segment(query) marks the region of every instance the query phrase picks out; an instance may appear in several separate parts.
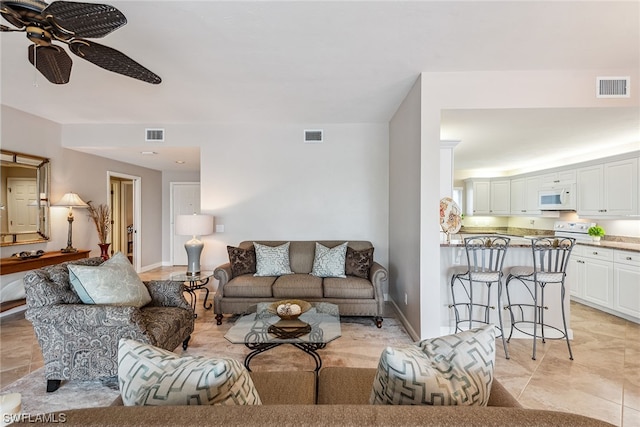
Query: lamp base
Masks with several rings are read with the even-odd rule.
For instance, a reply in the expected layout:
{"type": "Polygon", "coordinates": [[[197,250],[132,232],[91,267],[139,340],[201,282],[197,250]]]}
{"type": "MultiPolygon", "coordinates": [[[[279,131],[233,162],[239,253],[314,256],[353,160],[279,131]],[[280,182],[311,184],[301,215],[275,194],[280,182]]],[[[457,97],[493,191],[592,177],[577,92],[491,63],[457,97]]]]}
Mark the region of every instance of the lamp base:
{"type": "Polygon", "coordinates": [[[78,250],[79,249],[68,246],[67,248],[61,249],[61,253],[74,253],[78,251],[78,250]]]}
{"type": "Polygon", "coordinates": [[[200,258],[204,245],[200,240],[194,238],[186,242],[184,246],[186,250],[188,259],[186,276],[197,276],[201,273],[200,264],[200,258]]]}

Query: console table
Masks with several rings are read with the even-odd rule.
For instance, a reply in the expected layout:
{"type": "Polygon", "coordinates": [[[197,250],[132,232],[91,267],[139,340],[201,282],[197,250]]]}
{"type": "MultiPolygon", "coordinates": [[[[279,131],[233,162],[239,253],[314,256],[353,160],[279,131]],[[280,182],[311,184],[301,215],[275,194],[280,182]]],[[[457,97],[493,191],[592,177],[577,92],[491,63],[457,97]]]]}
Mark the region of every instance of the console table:
{"type": "MultiPolygon", "coordinates": [[[[78,250],[77,252],[65,253],[58,251],[45,252],[41,257],[22,260],[18,257],[0,258],[0,275],[23,272],[40,268],[45,266],[58,264],[64,262],[76,260],[89,257],[90,250],[78,250]]],[[[0,312],[22,305],[26,302],[23,298],[18,300],[4,302],[0,304],[0,312]]]]}

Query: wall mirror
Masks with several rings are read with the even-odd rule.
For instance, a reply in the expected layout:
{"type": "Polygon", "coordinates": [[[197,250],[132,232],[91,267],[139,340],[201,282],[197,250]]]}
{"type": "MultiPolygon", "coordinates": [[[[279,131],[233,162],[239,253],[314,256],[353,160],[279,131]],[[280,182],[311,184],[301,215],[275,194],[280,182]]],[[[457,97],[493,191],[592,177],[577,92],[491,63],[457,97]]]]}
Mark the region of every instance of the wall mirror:
{"type": "Polygon", "coordinates": [[[49,240],[49,198],[50,176],[50,162],[47,158],[4,150],[0,150],[1,169],[0,174],[1,187],[0,194],[0,246],[16,245],[43,242],[49,240]]]}

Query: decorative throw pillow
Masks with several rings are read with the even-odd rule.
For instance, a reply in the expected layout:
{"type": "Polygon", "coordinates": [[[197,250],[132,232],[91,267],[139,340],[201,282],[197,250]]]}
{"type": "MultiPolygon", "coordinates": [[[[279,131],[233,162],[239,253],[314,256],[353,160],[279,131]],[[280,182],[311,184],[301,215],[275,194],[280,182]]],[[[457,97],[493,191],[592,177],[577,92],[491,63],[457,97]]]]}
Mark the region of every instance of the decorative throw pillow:
{"type": "Polygon", "coordinates": [[[254,248],[246,249],[231,246],[227,246],[228,253],[233,277],[245,274],[252,274],[256,273],[256,253],[254,248]]]}
{"type": "Polygon", "coordinates": [[[462,332],[457,334],[424,340],[415,345],[399,348],[387,347],[381,355],[370,398],[370,404],[377,404],[437,405],[441,406],[454,405],[486,406],[492,384],[495,361],[495,328],[492,324],[483,327],[462,332]]]}
{"type": "Polygon", "coordinates": [[[247,370],[236,359],[224,358],[217,359],[192,356],[180,356],[168,351],[132,340],[123,338],[119,341],[118,358],[118,381],[122,399],[125,406],[203,405],[223,404],[228,405],[261,405],[261,400],[247,370]]]}
{"type": "Polygon", "coordinates": [[[374,247],[362,250],[355,250],[349,247],[348,246],[346,254],[345,273],[347,275],[360,277],[365,279],[369,279],[369,273],[370,269],[373,264],[373,259],[374,247]]]}
{"type": "Polygon", "coordinates": [[[259,244],[254,242],[254,246],[256,255],[256,272],[253,276],[279,276],[293,273],[290,268],[289,251],[290,242],[274,247],[259,244]]]}
{"type": "Polygon", "coordinates": [[[124,254],[117,252],[113,257],[98,266],[90,266],[69,264],[68,268],[71,285],[84,304],[99,304],[129,306],[141,307],[151,302],[151,297],[146,286],[138,276],[130,262],[124,254]]]}
{"type": "Polygon", "coordinates": [[[333,248],[328,248],[319,243],[316,242],[315,247],[315,253],[312,271],[311,274],[318,277],[338,277],[342,278],[346,277],[345,272],[345,261],[348,241],[333,248]]]}

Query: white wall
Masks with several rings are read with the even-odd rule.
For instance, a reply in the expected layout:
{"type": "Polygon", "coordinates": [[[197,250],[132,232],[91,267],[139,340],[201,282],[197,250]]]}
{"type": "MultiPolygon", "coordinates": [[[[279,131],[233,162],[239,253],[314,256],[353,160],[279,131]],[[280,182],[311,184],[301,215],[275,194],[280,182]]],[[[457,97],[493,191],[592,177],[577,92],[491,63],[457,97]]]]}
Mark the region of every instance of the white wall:
{"type": "Polygon", "coordinates": [[[420,301],[421,297],[420,278],[420,263],[421,241],[420,237],[421,163],[421,79],[419,78],[390,121],[389,132],[389,236],[390,255],[388,268],[390,288],[389,295],[404,317],[408,331],[416,339],[420,334],[420,301]],[[408,303],[405,305],[405,293],[408,303]]]}
{"type": "Polygon", "coordinates": [[[375,248],[374,259],[386,266],[389,258],[388,227],[389,188],[388,183],[388,126],[384,124],[296,124],[267,125],[253,124],[249,126],[228,126],[212,127],[209,134],[209,143],[201,145],[201,212],[214,214],[217,225],[225,225],[225,232],[203,237],[205,244],[202,263],[207,269],[228,261],[226,245],[235,245],[244,240],[371,240],[375,248]],[[303,144],[303,129],[324,129],[324,144],[303,144]]]}

